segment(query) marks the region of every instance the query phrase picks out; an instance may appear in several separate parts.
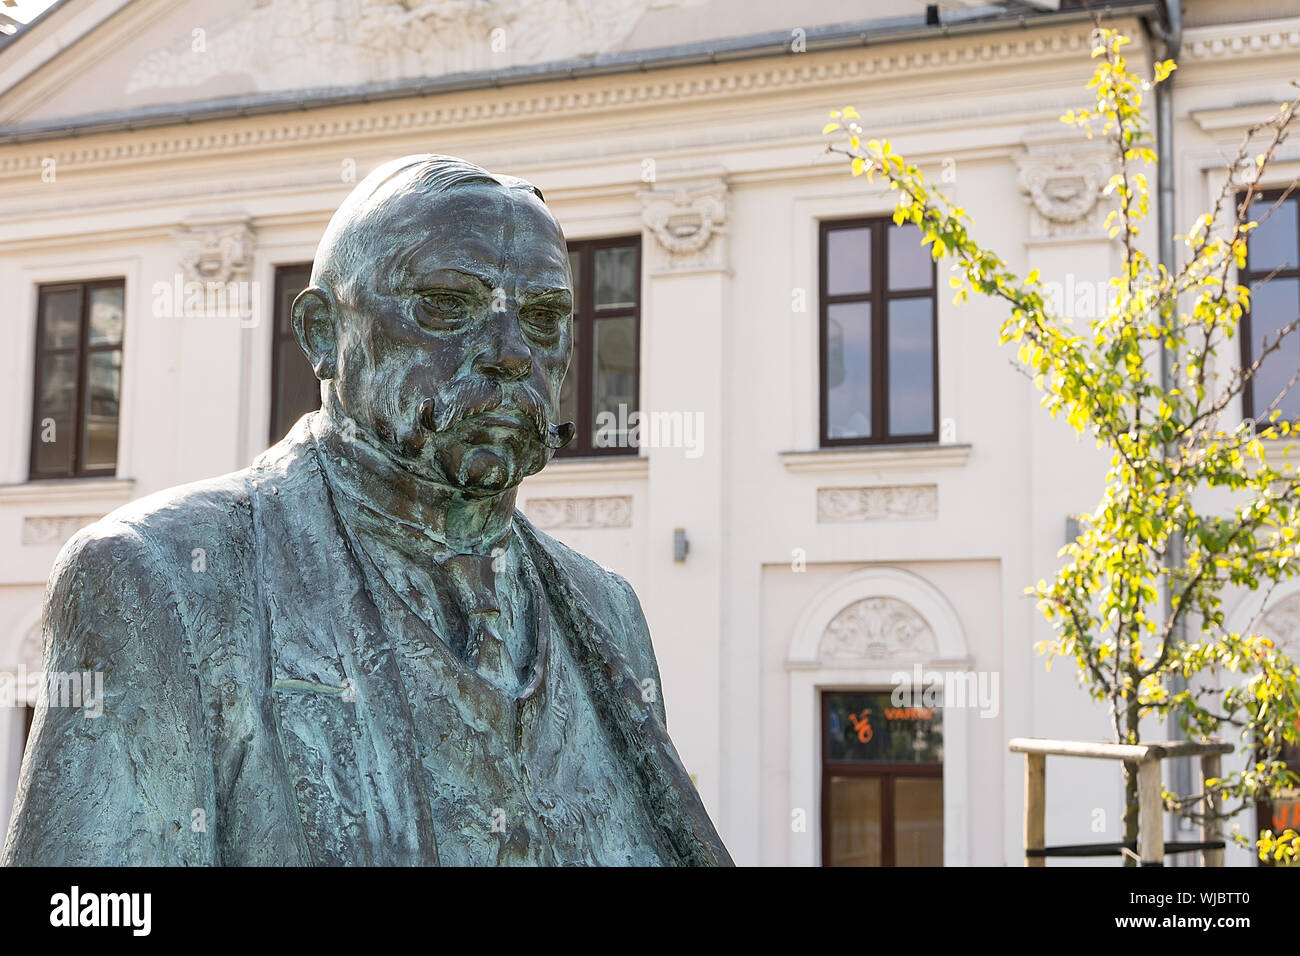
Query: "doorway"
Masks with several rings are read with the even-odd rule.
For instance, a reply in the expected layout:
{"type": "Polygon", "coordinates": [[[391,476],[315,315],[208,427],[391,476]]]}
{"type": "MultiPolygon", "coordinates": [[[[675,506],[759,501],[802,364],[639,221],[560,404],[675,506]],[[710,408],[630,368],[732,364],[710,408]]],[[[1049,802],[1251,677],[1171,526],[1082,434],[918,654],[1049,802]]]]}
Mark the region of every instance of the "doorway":
{"type": "Polygon", "coordinates": [[[893,705],[891,690],[822,691],[820,705],[822,738],[821,810],[822,860],[824,866],[941,866],[943,862],[943,753],[942,716],[939,708],[893,705]]]}

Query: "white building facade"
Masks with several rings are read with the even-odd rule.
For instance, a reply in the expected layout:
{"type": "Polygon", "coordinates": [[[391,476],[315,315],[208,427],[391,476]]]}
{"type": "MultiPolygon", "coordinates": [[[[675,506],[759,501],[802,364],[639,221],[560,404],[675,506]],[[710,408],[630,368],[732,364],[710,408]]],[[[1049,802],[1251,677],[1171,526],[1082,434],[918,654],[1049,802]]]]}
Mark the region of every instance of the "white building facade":
{"type": "MultiPolygon", "coordinates": [[[[1023,759],[1006,748],[1012,736],[1106,738],[1109,722],[1061,663],[1048,673],[1033,646],[1050,633],[1023,589],[1056,569],[1069,515],[1094,507],[1104,468],[1094,449],[1040,411],[1037,394],[999,344],[997,303],[952,304],[944,265],[916,259],[913,238],[891,224],[892,194],[850,176],[819,135],[828,111],[848,104],[972,215],[978,236],[1022,272],[1037,268],[1079,312],[1120,260],[1104,229],[1105,148],[1081,139],[1057,117],[1085,101],[1092,22],[1078,9],[941,3],[931,26],[923,3],[812,3],[797,23],[784,5],[721,0],[498,4],[491,14],[360,0],[64,0],[0,49],[0,273],[7,343],[0,369],[0,671],[39,670],[42,586],[60,546],[76,529],[145,493],[245,467],[310,400],[296,347],[280,322],[333,209],[370,168],[409,152],[445,152],[537,183],[573,245],[580,340],[565,397],[580,427],[578,448],[523,484],[520,506],[540,527],[627,578],[640,596],[655,642],[672,736],[732,854],[743,865],[1022,863],[1023,759]],[[220,282],[233,301],[190,300],[190,283],[220,282]],[[49,418],[66,442],[41,440],[49,418]],[[946,700],[923,693],[946,682],[946,700]]],[[[1182,228],[1210,204],[1245,128],[1269,115],[1300,73],[1300,12],[1291,3],[1188,1],[1174,96],[1176,210],[1182,228]]],[[[1122,782],[1110,766],[1048,761],[1048,843],[1121,840],[1122,782]]],[[[0,707],[0,829],[14,796],[26,711],[0,707]]],[[[1151,60],[1157,4],[1135,3],[1109,19],[1134,39],[1132,63],[1151,60]]],[[[1300,640],[1300,586],[1276,591],[1264,627],[1300,640]]],[[[1300,174],[1300,150],[1290,144],[1271,174],[1281,186],[1300,174]]]]}

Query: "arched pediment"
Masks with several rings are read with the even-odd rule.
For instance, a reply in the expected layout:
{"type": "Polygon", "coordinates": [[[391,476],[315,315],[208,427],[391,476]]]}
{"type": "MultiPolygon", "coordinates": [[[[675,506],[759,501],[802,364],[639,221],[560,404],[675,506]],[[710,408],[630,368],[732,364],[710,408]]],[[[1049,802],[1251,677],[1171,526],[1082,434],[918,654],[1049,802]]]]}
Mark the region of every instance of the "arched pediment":
{"type": "Polygon", "coordinates": [[[795,629],[787,662],[792,666],[868,666],[880,663],[905,663],[963,659],[967,653],[965,640],[957,614],[939,590],[917,574],[893,568],[868,568],[850,573],[823,590],[809,603],[795,629]]]}
{"type": "Polygon", "coordinates": [[[841,610],[831,621],[819,641],[818,658],[823,661],[834,660],[872,661],[906,659],[930,659],[937,656],[937,643],[930,625],[911,605],[894,597],[876,596],[858,600],[841,610]]]}
{"type": "Polygon", "coordinates": [[[1294,660],[1300,660],[1300,591],[1296,591],[1272,605],[1262,617],[1257,628],[1258,632],[1272,639],[1279,649],[1294,660]]]}

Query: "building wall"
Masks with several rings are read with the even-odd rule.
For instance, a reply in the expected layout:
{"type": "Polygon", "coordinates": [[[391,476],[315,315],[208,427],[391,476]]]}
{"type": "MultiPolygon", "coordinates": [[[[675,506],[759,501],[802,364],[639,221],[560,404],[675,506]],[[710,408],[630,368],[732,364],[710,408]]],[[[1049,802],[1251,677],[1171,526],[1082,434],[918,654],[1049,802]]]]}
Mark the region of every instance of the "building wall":
{"type": "MultiPolygon", "coordinates": [[[[60,544],[81,523],[154,490],[243,467],[264,447],[270,406],[270,321],[275,266],[308,260],[332,210],[371,167],[406,152],[443,151],[538,182],[571,239],[642,234],[641,408],[703,414],[703,454],[647,447],[634,459],[556,462],[521,487],[521,508],[569,544],[627,577],[641,598],[656,644],[672,736],[737,862],[768,865],[817,860],[816,828],[791,825],[805,800],[818,738],[808,719],[815,687],[875,686],[914,665],[997,676],[997,713],[956,713],[945,764],[949,863],[1020,863],[1023,759],[1006,752],[1010,736],[1106,737],[1106,715],[1078,689],[1068,666],[1046,671],[1032,646],[1050,635],[1023,588],[1054,572],[1068,514],[1092,508],[1105,464],[1090,445],[1041,413],[1036,393],[996,342],[1002,311],[988,300],[952,306],[939,268],[939,445],[825,451],[818,448],[818,221],[890,212],[891,194],[847,175],[817,134],[828,110],[850,104],[973,215],[977,237],[1005,253],[1013,269],[1087,281],[1108,275],[1118,260],[1094,209],[1072,219],[1028,187],[1036,174],[1068,176],[1096,160],[1095,151],[1055,121],[1084,97],[1089,26],[1072,25],[562,81],[0,147],[0,287],[11,291],[5,320],[12,345],[0,357],[0,528],[0,669],[30,660],[43,583],[60,544]],[[125,275],[127,303],[118,479],[27,483],[36,284],[43,281],[125,275]],[[239,275],[256,286],[259,321],[154,316],[149,290],[182,274],[185,252],[204,233],[234,229],[248,237],[249,258],[239,275]],[[822,661],[814,625],[852,598],[915,596],[940,650],[925,658],[893,645],[884,658],[822,661]],[[685,214],[710,209],[708,196],[721,196],[726,210],[701,252],[673,251],[653,232],[651,210],[666,204],[685,214]],[[884,497],[894,516],[834,521],[834,501],[884,497]],[[686,561],[673,561],[673,531],[682,528],[691,542],[686,561]],[[41,182],[41,159],[57,158],[57,182],[41,182]]],[[[1300,20],[1191,30],[1177,89],[1179,214],[1189,222],[1214,186],[1219,149],[1300,73],[1300,20]]],[[[1119,839],[1120,779],[1085,761],[1050,762],[1048,842],[1119,839]]],[[[16,781],[16,711],[0,711],[0,828],[16,781]]],[[[1136,62],[1148,57],[1139,26],[1128,22],[1136,62]]]]}

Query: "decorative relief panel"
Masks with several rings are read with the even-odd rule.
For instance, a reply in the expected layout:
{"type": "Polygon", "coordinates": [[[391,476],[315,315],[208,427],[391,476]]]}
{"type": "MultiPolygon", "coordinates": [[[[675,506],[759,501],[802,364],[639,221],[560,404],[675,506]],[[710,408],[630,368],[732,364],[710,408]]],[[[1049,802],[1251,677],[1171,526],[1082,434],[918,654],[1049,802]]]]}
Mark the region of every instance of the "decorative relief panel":
{"type": "Polygon", "coordinates": [[[246,222],[223,225],[191,228],[178,237],[182,250],[181,263],[188,281],[204,283],[213,282],[227,283],[247,278],[251,270],[253,255],[253,232],[246,222]]]}
{"type": "Polygon", "coordinates": [[[23,521],[21,539],[23,545],[40,545],[61,544],[70,538],[79,530],[99,520],[102,515],[75,515],[69,516],[51,515],[49,516],[26,516],[23,521]]]}
{"type": "Polygon", "coordinates": [[[530,520],[540,529],[572,529],[623,528],[632,526],[632,496],[609,496],[605,497],[540,498],[529,499],[524,508],[530,520]]]}
{"type": "Polygon", "coordinates": [[[1258,632],[1272,639],[1283,652],[1294,659],[1300,657],[1300,593],[1296,593],[1284,599],[1266,613],[1260,621],[1257,627],[1258,632]]]}
{"type": "Polygon", "coordinates": [[[247,4],[233,4],[198,30],[187,29],[170,45],[146,55],[126,80],[126,95],[179,87],[194,87],[224,77],[238,78],[258,92],[390,81],[406,77],[427,77],[600,55],[620,46],[652,6],[660,10],[700,5],[701,0],[561,0],[469,0],[465,2],[424,2],[420,0],[254,0],[247,4]]]}
{"type": "Polygon", "coordinates": [[[920,519],[937,517],[937,485],[901,485],[851,488],[820,488],[817,492],[817,520],[821,523],[849,522],[888,519],[920,519]]]}
{"type": "Polygon", "coordinates": [[[896,598],[880,596],[858,600],[842,610],[833,618],[823,634],[819,647],[819,657],[824,660],[890,660],[934,657],[937,653],[937,640],[929,625],[912,606],[896,598]]]}
{"type": "Polygon", "coordinates": [[[1094,148],[1056,145],[1052,147],[1033,147],[1019,161],[1019,181],[1030,203],[1030,235],[1036,238],[1102,236],[1107,206],[1099,200],[1110,173],[1105,157],[1094,148]]]}
{"type": "Polygon", "coordinates": [[[727,185],[720,178],[706,183],[644,190],[638,193],[643,205],[643,223],[656,240],[651,246],[653,271],[669,271],[687,269],[727,269],[726,225],[727,215],[727,185]]]}

